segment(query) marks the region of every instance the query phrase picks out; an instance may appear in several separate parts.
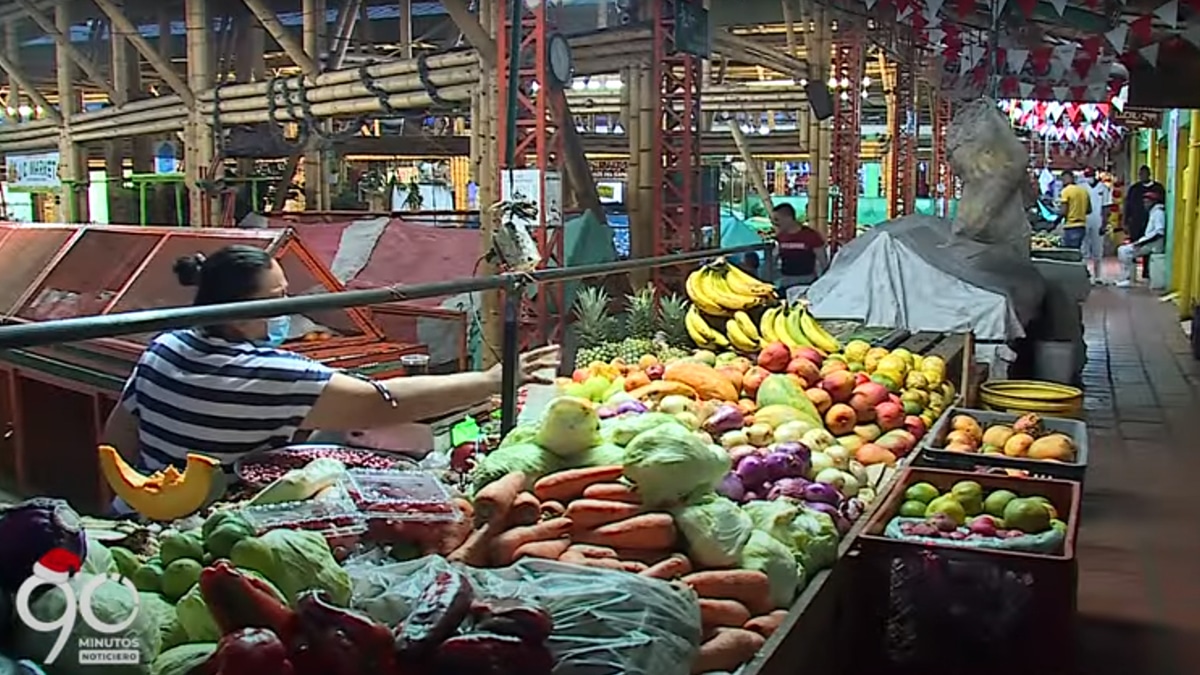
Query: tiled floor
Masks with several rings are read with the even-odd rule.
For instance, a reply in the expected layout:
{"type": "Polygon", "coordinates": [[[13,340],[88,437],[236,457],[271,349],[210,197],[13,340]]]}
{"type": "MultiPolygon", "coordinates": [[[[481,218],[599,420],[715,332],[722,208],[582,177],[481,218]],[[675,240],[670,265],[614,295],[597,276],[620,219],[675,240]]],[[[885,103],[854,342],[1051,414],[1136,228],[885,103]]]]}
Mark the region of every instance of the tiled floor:
{"type": "Polygon", "coordinates": [[[1084,374],[1087,416],[1090,429],[1090,454],[1078,552],[1081,630],[1080,675],[1191,675],[1200,673],[1200,574],[1200,531],[1200,362],[1193,359],[1172,304],[1165,304],[1147,290],[1103,288],[1093,291],[1084,311],[1089,360],[1084,374]]]}

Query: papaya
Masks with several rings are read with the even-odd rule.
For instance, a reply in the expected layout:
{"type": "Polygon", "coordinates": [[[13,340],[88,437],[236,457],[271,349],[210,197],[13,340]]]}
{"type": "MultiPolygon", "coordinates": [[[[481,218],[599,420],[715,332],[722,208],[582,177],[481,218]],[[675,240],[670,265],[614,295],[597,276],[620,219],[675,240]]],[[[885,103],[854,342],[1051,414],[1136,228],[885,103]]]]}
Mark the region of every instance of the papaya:
{"type": "Polygon", "coordinates": [[[789,406],[801,412],[805,419],[818,422],[818,426],[822,426],[819,422],[822,418],[818,411],[803,389],[796,385],[794,381],[785,375],[774,374],[767,377],[758,388],[757,395],[757,403],[760,409],[775,405],[782,405],[789,406]]]}
{"type": "Polygon", "coordinates": [[[701,363],[690,363],[681,361],[667,365],[663,374],[663,380],[681,383],[691,387],[701,399],[735,402],[739,399],[739,393],[729,379],[723,376],[712,367],[701,363]]]}

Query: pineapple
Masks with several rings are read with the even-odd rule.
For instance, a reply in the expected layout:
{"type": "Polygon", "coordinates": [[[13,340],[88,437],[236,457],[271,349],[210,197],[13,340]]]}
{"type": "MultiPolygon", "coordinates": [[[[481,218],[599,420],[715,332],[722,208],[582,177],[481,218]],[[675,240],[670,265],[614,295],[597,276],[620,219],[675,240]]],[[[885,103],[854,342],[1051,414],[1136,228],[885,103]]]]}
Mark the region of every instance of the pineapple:
{"type": "Polygon", "coordinates": [[[619,321],[609,314],[609,294],[601,287],[586,287],[579,289],[574,308],[579,341],[579,348],[576,355],[576,366],[584,366],[595,361],[608,362],[617,356],[617,350],[612,341],[619,328],[619,321]]]}
{"type": "Polygon", "coordinates": [[[627,311],[626,324],[628,337],[638,339],[652,339],[656,330],[658,306],[653,285],[648,285],[627,297],[627,311]]]}
{"type": "Polygon", "coordinates": [[[671,293],[660,300],[658,311],[658,328],[664,335],[668,345],[684,350],[692,343],[686,329],[685,318],[688,308],[688,302],[676,293],[671,293]]]}

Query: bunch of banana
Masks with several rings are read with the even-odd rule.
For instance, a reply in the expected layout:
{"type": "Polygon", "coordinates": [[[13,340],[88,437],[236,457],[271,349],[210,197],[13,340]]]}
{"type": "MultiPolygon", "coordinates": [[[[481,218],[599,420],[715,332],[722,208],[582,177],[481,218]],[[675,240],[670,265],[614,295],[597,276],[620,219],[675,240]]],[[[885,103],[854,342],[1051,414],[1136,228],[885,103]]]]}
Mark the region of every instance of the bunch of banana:
{"type": "Polygon", "coordinates": [[[739,352],[748,353],[757,352],[764,344],[754,321],[743,311],[737,311],[734,316],[726,321],[726,335],[731,345],[739,352]]]}
{"type": "Polygon", "coordinates": [[[690,300],[704,314],[716,317],[733,317],[736,312],[749,310],[774,303],[776,299],[774,287],[757,279],[721,258],[697,270],[688,276],[686,282],[686,290],[690,300]]]}
{"type": "Polygon", "coordinates": [[[831,353],[840,350],[840,344],[811,315],[805,306],[800,305],[792,307],[778,306],[766,310],[760,318],[759,331],[764,344],[776,341],[782,342],[789,347],[814,347],[826,353],[831,353]]]}
{"type": "Polygon", "coordinates": [[[806,306],[802,305],[799,309],[799,325],[806,338],[815,347],[828,354],[841,350],[841,344],[811,315],[806,306]]]}
{"type": "Polygon", "coordinates": [[[723,334],[708,324],[697,309],[697,305],[693,301],[685,317],[685,325],[688,333],[694,343],[699,347],[705,349],[724,349],[730,347],[730,340],[723,334]]]}

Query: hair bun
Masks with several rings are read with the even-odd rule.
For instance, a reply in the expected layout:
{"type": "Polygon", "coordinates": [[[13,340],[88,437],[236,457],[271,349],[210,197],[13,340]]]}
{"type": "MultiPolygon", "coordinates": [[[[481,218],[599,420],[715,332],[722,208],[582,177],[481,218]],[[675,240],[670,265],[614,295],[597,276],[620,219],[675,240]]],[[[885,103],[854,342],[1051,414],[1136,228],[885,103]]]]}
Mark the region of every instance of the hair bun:
{"type": "Polygon", "coordinates": [[[191,255],[181,257],[176,260],[173,266],[173,270],[180,284],[186,286],[195,286],[199,285],[202,269],[207,257],[198,252],[191,255]]]}

